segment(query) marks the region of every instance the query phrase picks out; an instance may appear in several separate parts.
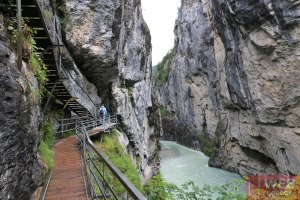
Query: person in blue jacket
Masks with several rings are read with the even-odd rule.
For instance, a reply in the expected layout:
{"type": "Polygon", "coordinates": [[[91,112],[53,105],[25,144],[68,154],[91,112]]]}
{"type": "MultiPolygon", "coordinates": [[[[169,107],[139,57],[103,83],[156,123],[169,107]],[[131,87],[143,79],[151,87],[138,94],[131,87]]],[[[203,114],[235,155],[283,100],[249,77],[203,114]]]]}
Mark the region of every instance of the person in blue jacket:
{"type": "Polygon", "coordinates": [[[104,128],[106,124],[105,123],[105,119],[107,114],[107,110],[105,106],[102,104],[99,111],[101,119],[102,119],[102,125],[104,128]]]}

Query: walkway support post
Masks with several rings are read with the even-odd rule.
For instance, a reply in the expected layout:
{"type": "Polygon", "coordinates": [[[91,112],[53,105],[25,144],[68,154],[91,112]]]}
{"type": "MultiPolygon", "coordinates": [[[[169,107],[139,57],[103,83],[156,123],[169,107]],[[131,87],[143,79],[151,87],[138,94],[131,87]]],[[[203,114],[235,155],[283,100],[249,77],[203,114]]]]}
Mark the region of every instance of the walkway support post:
{"type": "Polygon", "coordinates": [[[18,56],[17,65],[19,70],[21,71],[22,65],[22,49],[23,45],[22,32],[22,17],[21,4],[21,0],[17,0],[17,30],[18,34],[17,45],[17,50],[18,56]]]}
{"type": "Polygon", "coordinates": [[[59,80],[56,80],[54,84],[52,90],[51,88],[51,93],[50,93],[44,108],[43,110],[43,114],[45,112],[47,108],[51,98],[55,89],[57,84],[58,84],[59,80]]]}

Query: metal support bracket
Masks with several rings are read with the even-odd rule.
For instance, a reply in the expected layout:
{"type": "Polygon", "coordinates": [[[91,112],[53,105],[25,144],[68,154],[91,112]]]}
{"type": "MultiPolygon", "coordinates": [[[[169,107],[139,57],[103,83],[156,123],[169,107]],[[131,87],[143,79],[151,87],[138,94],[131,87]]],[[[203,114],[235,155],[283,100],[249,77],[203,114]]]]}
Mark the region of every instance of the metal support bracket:
{"type": "Polygon", "coordinates": [[[43,114],[45,112],[47,108],[51,98],[55,89],[57,84],[59,81],[60,80],[56,80],[53,87],[52,86],[51,92],[47,100],[47,101],[43,110],[43,114]]]}

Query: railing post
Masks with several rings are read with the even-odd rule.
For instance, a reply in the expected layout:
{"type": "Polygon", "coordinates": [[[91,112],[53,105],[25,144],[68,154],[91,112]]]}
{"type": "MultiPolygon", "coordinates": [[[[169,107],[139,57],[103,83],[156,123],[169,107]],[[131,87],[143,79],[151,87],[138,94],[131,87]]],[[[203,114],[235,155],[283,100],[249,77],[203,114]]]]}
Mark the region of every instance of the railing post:
{"type": "Polygon", "coordinates": [[[48,98],[44,108],[43,110],[43,114],[44,113],[50,101],[51,97],[52,96],[57,84],[57,83],[60,81],[56,80],[52,89],[51,88],[51,92],[48,98]]]}
{"type": "Polygon", "coordinates": [[[64,131],[64,120],[62,116],[61,125],[61,132],[60,132],[58,137],[61,138],[61,136],[64,131]]]}
{"type": "Polygon", "coordinates": [[[18,56],[17,65],[18,69],[21,71],[22,67],[22,51],[23,43],[22,34],[23,36],[22,31],[22,17],[21,4],[21,0],[17,0],[17,30],[18,34],[17,47],[18,56]]]}
{"type": "MultiPolygon", "coordinates": [[[[102,163],[102,170],[103,178],[103,182],[106,182],[104,181],[105,179],[105,164],[103,160],[102,163]]],[[[104,188],[106,191],[106,184],[104,184],[104,188]]],[[[101,159],[101,158],[100,157],[100,159],[101,159]]],[[[100,161],[101,163],[101,160],[100,161]]]]}
{"type": "MultiPolygon", "coordinates": [[[[86,152],[86,147],[87,149],[86,144],[86,140],[87,140],[84,130],[85,132],[83,125],[81,128],[82,133],[83,145],[83,156],[84,162],[85,164],[87,160],[86,155],[87,155],[86,152]]],[[[92,186],[90,181],[89,184],[88,182],[90,189],[89,187],[90,191],[90,194],[93,200],[94,198],[94,196],[92,186]]],[[[86,172],[88,172],[87,167],[89,166],[86,166],[86,172]]]]}
{"type": "MultiPolygon", "coordinates": [[[[91,147],[89,145],[89,161],[90,175],[90,184],[93,185],[94,185],[94,178],[92,173],[94,173],[93,168],[93,162],[92,164],[93,160],[92,162],[93,156],[93,152],[91,147]]],[[[93,193],[92,187],[91,189],[91,193],[93,193]]],[[[96,193],[95,195],[97,195],[96,193]]]]}
{"type": "Polygon", "coordinates": [[[78,129],[77,131],[78,127],[78,120],[76,116],[75,129],[75,133],[77,137],[78,133],[78,129]]]}
{"type": "Polygon", "coordinates": [[[109,135],[111,134],[111,115],[109,113],[108,123],[109,135]]]}

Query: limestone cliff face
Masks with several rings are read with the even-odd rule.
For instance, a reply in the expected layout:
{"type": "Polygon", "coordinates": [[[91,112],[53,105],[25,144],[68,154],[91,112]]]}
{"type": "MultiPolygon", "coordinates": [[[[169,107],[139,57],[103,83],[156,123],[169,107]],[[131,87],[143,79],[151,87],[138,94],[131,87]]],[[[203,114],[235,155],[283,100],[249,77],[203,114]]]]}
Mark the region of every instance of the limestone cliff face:
{"type": "Polygon", "coordinates": [[[156,135],[160,133],[160,129],[156,125],[157,120],[156,107],[152,104],[151,95],[151,39],[149,31],[143,19],[141,9],[141,4],[139,0],[117,0],[81,1],[69,0],[64,2],[64,15],[65,20],[64,35],[66,43],[76,62],[87,78],[96,85],[99,95],[110,111],[120,114],[121,129],[129,138],[130,143],[129,148],[134,157],[137,157],[137,164],[146,177],[151,171],[149,166],[155,154],[157,145],[157,140],[156,135]]]}
{"type": "Polygon", "coordinates": [[[205,0],[201,1],[183,0],[175,28],[175,47],[169,77],[166,85],[155,88],[161,103],[174,114],[174,121],[176,125],[181,124],[191,135],[201,133],[205,124],[209,135],[218,137],[218,152],[210,159],[210,165],[237,172],[243,175],[249,174],[272,173],[297,174],[300,170],[300,89],[299,85],[300,77],[300,29],[299,25],[300,17],[299,11],[300,7],[297,1],[284,1],[272,0],[268,1],[230,0],[205,0]]]}
{"type": "Polygon", "coordinates": [[[17,69],[16,56],[12,49],[6,29],[4,25],[2,16],[0,13],[0,95],[0,170],[0,199],[29,199],[36,187],[42,184],[42,178],[43,172],[42,163],[38,160],[37,150],[40,136],[39,131],[39,125],[41,121],[40,106],[39,98],[38,83],[34,76],[32,71],[23,62],[22,73],[17,69]]]}

